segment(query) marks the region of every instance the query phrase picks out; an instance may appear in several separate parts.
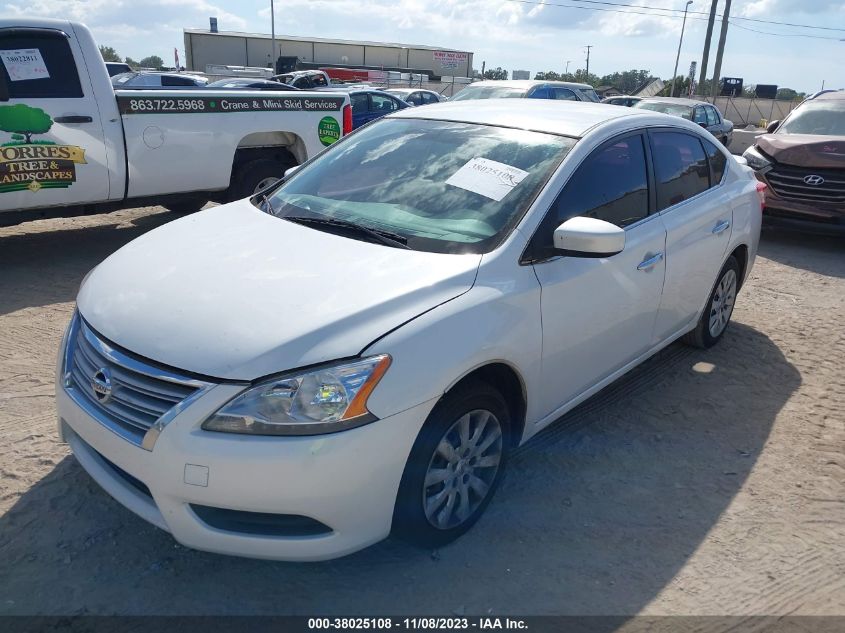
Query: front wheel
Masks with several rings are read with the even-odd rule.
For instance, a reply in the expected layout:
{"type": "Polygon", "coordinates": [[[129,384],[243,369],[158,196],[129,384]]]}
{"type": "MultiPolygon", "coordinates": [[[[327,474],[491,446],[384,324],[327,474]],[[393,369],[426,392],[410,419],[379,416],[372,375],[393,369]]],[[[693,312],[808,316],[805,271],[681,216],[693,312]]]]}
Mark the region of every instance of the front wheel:
{"type": "Polygon", "coordinates": [[[735,257],[731,256],[725,264],[708,299],[707,305],[695,329],[685,335],[684,341],[694,346],[702,348],[710,348],[720,340],[728,326],[731,317],[739,286],[739,266],[735,257]]]}
{"type": "Polygon", "coordinates": [[[446,544],[468,531],[486,509],[503,474],[510,446],[510,415],[507,405],[499,392],[486,383],[473,381],[446,395],[430,414],[414,445],[403,474],[394,512],[393,531],[397,536],[420,546],[434,547],[446,544]]]}
{"type": "Polygon", "coordinates": [[[242,164],[236,172],[233,184],[230,188],[229,194],[229,200],[237,200],[252,196],[280,180],[284,176],[284,172],[294,165],[271,159],[257,159],[242,164]]]}

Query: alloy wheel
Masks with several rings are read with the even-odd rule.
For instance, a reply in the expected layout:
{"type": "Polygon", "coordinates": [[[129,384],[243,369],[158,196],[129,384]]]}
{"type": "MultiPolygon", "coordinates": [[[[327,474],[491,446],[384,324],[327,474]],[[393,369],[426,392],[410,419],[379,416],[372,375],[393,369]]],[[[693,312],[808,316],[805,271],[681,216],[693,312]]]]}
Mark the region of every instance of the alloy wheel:
{"type": "Polygon", "coordinates": [[[736,285],[737,277],[734,270],[728,269],[720,280],[717,286],[712,299],[709,311],[709,322],[708,324],[710,335],[714,338],[718,337],[725,329],[730,319],[732,312],[736,296],[736,285]]]}

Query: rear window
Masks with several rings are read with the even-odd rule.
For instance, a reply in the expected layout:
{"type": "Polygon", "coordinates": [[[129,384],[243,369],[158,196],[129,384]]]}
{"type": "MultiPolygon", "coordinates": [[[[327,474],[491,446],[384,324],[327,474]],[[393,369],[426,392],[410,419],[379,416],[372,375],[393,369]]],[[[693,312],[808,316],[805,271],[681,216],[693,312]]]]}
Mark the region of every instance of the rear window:
{"type": "Polygon", "coordinates": [[[450,100],[454,101],[480,99],[505,98],[520,98],[524,97],[527,91],[521,88],[492,86],[485,86],[481,87],[468,87],[463,89],[450,100]]]}
{"type": "Polygon", "coordinates": [[[3,78],[9,89],[9,98],[82,98],[83,94],[78,73],[67,36],[60,31],[41,29],[16,29],[0,31],[0,55],[3,78]]]}
{"type": "Polygon", "coordinates": [[[701,143],[698,138],[682,132],[652,132],[653,159],[657,184],[657,210],[659,211],[678,204],[707,190],[710,185],[710,170],[701,143]]]}
{"type": "Polygon", "coordinates": [[[588,100],[594,102],[600,102],[600,98],[593,88],[583,88],[579,89],[580,93],[588,100]]]}
{"type": "Polygon", "coordinates": [[[634,107],[659,112],[681,117],[690,120],[692,117],[692,108],[688,106],[684,105],[661,102],[651,102],[641,101],[632,106],[634,107]]]}

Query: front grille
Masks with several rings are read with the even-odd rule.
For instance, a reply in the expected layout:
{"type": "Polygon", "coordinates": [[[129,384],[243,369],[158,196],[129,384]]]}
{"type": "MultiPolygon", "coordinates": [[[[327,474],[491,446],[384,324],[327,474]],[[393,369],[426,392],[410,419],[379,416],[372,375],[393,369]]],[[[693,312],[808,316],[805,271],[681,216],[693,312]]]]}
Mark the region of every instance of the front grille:
{"type": "Polygon", "coordinates": [[[119,351],[103,340],[77,315],[77,327],[71,327],[65,364],[66,386],[78,402],[94,413],[99,421],[129,441],[141,445],[148,430],[173,409],[208,384],[190,378],[177,375],[168,370],[152,365],[119,351]],[[95,376],[110,385],[110,393],[106,396],[94,390],[95,376]]]}
{"type": "Polygon", "coordinates": [[[780,197],[811,202],[838,203],[845,203],[845,170],[839,169],[822,169],[799,167],[781,164],[776,164],[765,176],[775,193],[780,197]],[[824,183],[817,185],[812,185],[804,182],[804,178],[813,175],[823,177],[824,183]]]}

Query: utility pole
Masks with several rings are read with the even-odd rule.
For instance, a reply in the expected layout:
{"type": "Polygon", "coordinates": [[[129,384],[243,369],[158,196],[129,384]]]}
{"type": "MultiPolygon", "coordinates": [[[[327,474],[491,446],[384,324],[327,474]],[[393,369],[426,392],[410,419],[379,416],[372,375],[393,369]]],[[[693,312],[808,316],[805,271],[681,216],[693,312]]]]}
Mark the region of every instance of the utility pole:
{"type": "Polygon", "coordinates": [[[276,49],[275,30],[274,7],[274,0],[270,0],[271,16],[271,35],[272,47],[271,66],[274,76],[276,73],[276,64],[277,58],[276,49]]]}
{"type": "Polygon", "coordinates": [[[568,67],[571,62],[571,60],[567,60],[566,62],[566,66],[565,73],[563,74],[568,74],[568,67]]]}
{"type": "Polygon", "coordinates": [[[670,92],[670,97],[674,96],[675,85],[680,54],[684,35],[687,12],[689,7],[693,2],[693,0],[688,0],[685,5],[683,22],[675,65],[672,78],[672,82],[670,92]]]}
{"type": "Polygon", "coordinates": [[[705,43],[703,52],[701,69],[700,73],[699,86],[702,91],[702,95],[706,84],[706,76],[709,58],[710,47],[717,8],[718,0],[712,0],[711,7],[708,20],[708,24],[706,32],[705,43]]]}
{"type": "Polygon", "coordinates": [[[586,45],[587,52],[586,61],[586,78],[588,81],[589,77],[590,54],[590,49],[594,46],[590,45],[586,45]]]}
{"type": "Polygon", "coordinates": [[[720,38],[718,46],[711,91],[714,104],[719,91],[719,82],[721,71],[722,62],[726,39],[731,4],[731,0],[726,0],[725,8],[723,14],[720,34],[720,38]]]}

